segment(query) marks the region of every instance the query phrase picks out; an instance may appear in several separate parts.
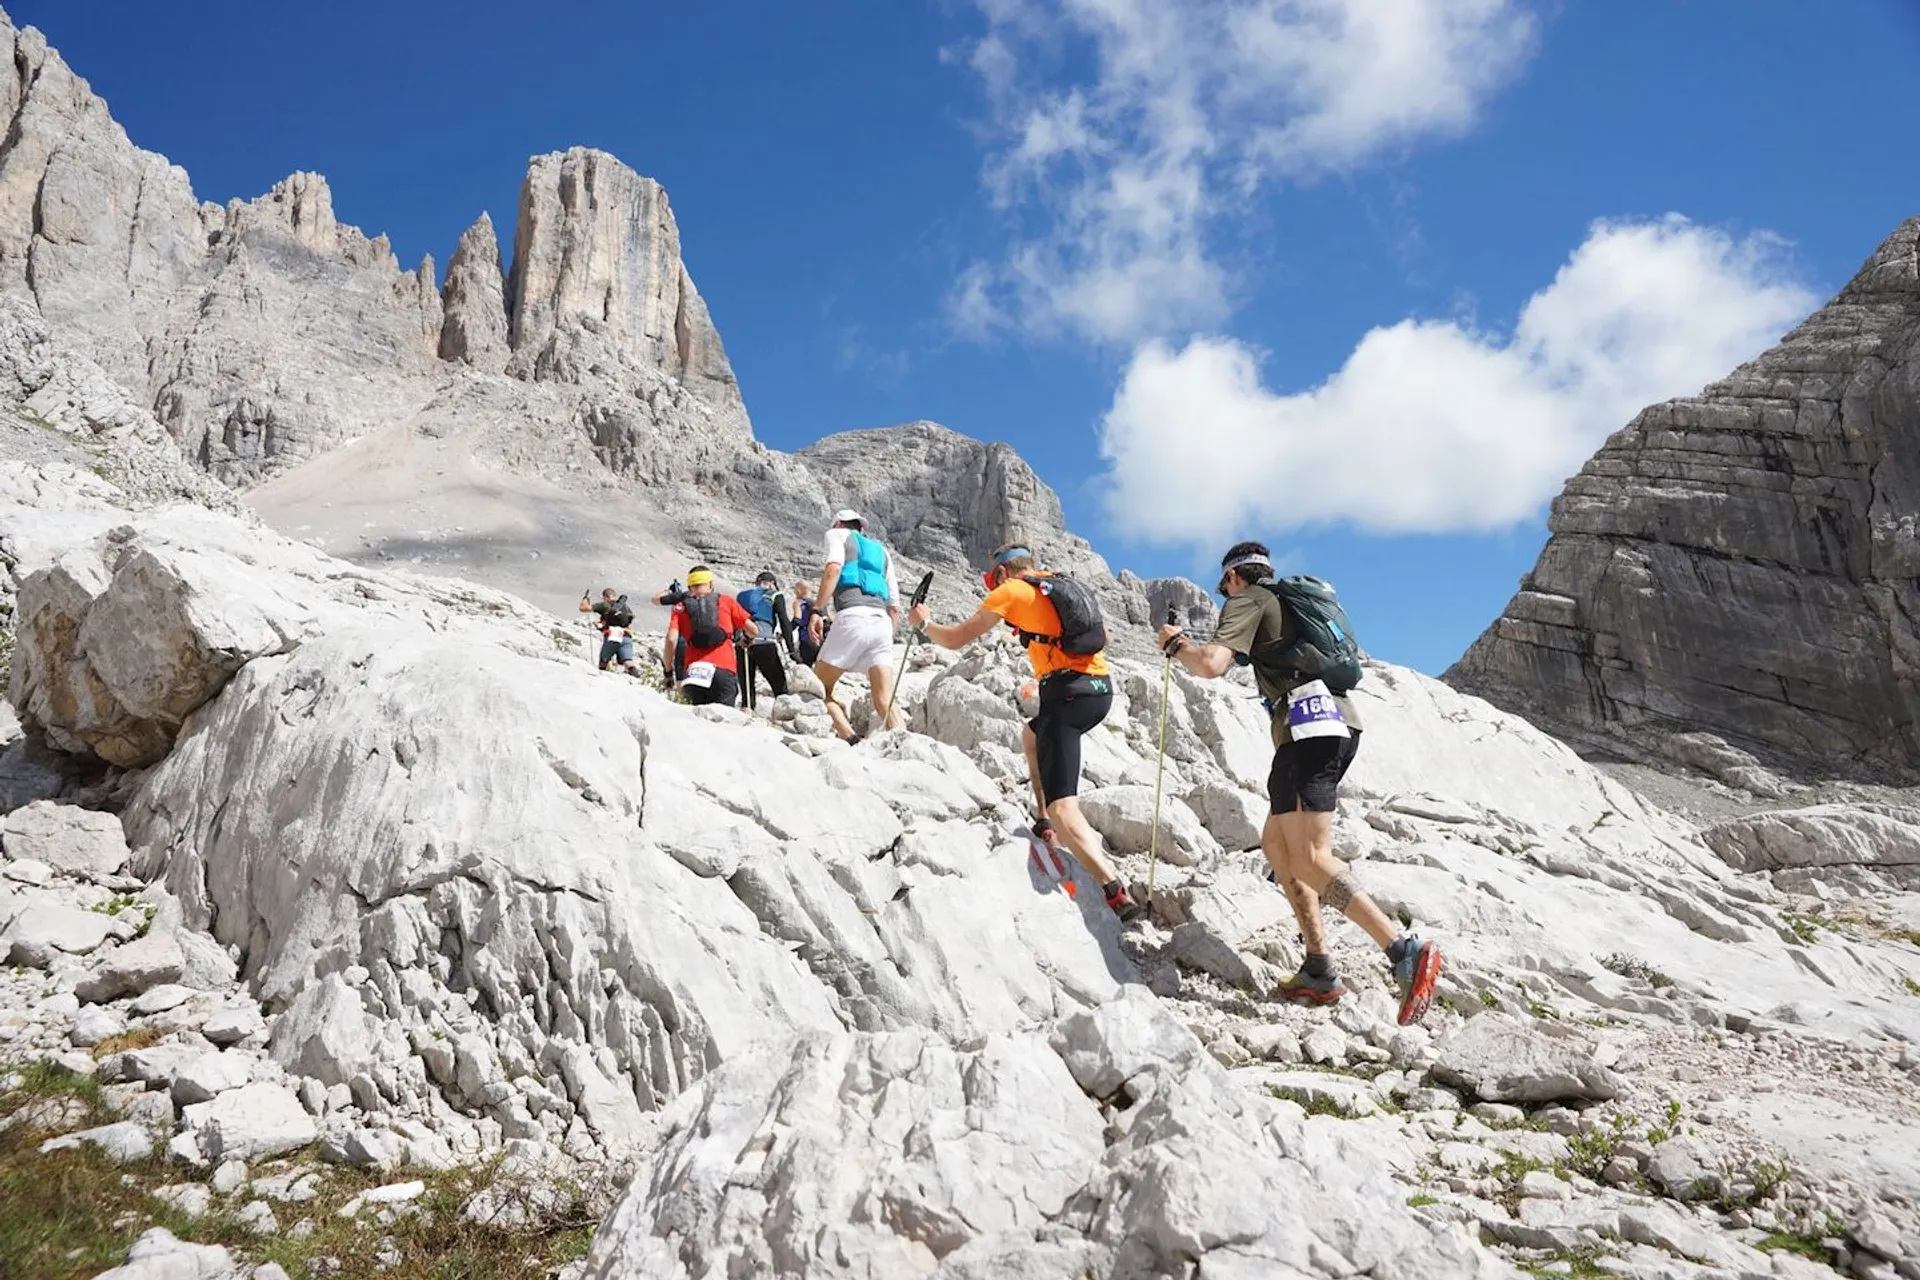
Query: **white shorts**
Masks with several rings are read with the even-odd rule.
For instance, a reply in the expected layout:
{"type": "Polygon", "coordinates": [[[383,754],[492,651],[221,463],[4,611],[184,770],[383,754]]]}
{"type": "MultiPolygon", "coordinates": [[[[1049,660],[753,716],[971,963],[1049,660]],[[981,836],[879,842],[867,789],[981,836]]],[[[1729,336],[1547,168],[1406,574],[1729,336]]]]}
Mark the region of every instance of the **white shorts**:
{"type": "Polygon", "coordinates": [[[818,656],[818,661],[843,671],[866,672],[875,667],[891,667],[893,660],[893,621],[885,611],[869,607],[857,607],[836,614],[818,656]]]}

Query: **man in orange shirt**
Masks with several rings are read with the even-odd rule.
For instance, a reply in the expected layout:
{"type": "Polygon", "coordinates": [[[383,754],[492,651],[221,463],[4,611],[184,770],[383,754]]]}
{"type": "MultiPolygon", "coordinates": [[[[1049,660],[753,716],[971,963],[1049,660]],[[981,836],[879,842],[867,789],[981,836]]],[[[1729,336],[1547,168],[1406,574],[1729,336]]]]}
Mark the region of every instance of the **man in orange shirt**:
{"type": "Polygon", "coordinates": [[[1052,845],[1056,828],[1074,857],[1101,883],[1107,904],[1125,922],[1143,911],[1120,882],[1099,837],[1088,824],[1077,801],[1081,764],[1081,737],[1105,720],[1112,703],[1110,672],[1103,653],[1066,653],[1060,612],[1036,582],[1049,576],[1038,571],[1030,549],[1015,543],[997,549],[982,579],[990,592],[972,618],[954,625],[934,624],[924,603],[909,611],[909,621],[934,643],[955,651],[985,635],[1004,620],[1021,634],[1039,687],[1039,711],[1022,732],[1031,785],[1042,816],[1034,825],[1034,835],[1052,845]]]}

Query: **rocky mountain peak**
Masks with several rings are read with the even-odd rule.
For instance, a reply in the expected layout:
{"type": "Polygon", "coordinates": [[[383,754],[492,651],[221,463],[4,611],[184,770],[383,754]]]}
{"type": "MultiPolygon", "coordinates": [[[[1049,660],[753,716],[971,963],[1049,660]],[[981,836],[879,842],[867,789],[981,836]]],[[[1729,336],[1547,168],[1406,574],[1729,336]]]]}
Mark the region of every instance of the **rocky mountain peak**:
{"type": "Polygon", "coordinates": [[[445,283],[441,293],[444,317],[437,348],[440,359],[458,361],[497,373],[504,369],[509,351],[509,338],[500,250],[492,220],[485,212],[463,233],[449,261],[445,283]]]}
{"type": "Polygon", "coordinates": [[[1688,731],[1702,731],[1816,774],[1920,776],[1920,387],[1920,222],[1899,226],[1840,293],[1773,348],[1695,396],[1649,407],[1605,444],[1553,503],[1548,545],[1501,616],[1448,674],[1448,680],[1569,735],[1610,739],[1664,757],[1688,731]]]}
{"type": "Polygon", "coordinates": [[[679,232],[664,189],[605,152],[580,147],[532,158],[522,185],[508,295],[513,371],[523,377],[580,382],[606,363],[666,371],[711,405],[732,409],[740,405],[738,388],[717,333],[681,259],[679,232]]]}

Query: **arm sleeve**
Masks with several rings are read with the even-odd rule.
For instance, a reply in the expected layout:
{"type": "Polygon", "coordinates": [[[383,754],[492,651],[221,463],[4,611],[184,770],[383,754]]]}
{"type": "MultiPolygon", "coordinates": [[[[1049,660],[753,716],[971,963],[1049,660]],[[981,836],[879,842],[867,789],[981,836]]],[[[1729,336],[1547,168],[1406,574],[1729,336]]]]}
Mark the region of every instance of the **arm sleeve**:
{"type": "Polygon", "coordinates": [[[896,575],[895,561],[889,549],[886,558],[885,574],[888,592],[888,600],[897,607],[904,609],[906,604],[900,592],[896,575]]]}
{"type": "Polygon", "coordinates": [[[844,564],[846,559],[847,530],[835,528],[827,530],[822,543],[822,564],[844,564]]]}
{"type": "Polygon", "coordinates": [[[784,593],[777,593],[773,598],[773,618],[776,635],[790,652],[794,646],[792,634],[793,621],[788,614],[786,597],[784,593]]]}

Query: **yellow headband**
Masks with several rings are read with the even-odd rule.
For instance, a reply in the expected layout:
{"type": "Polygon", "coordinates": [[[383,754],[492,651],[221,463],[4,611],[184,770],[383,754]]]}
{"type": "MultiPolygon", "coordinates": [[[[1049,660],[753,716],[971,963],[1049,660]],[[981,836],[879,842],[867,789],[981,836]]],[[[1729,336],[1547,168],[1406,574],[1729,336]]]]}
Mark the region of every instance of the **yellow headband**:
{"type": "Polygon", "coordinates": [[[688,573],[686,577],[686,585],[690,587],[711,584],[714,580],[714,574],[709,571],[701,570],[688,573]]]}

